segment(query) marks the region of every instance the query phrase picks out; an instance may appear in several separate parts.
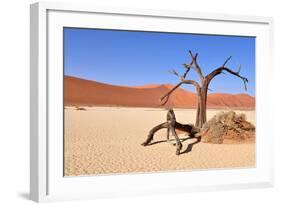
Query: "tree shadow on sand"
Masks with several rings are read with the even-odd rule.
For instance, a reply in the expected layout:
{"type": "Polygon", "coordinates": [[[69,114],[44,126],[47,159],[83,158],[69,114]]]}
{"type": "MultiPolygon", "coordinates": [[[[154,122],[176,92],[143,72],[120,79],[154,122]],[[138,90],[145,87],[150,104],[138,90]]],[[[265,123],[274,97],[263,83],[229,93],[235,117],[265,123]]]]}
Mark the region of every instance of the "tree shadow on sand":
{"type": "Polygon", "coordinates": [[[179,154],[186,154],[192,151],[193,146],[196,144],[200,143],[201,141],[201,136],[197,136],[199,137],[191,137],[187,139],[195,139],[197,140],[189,144],[188,145],[186,149],[179,154]]]}
{"type": "MultiPolygon", "coordinates": [[[[190,137],[180,138],[181,143],[182,142],[192,139],[196,139],[195,141],[187,145],[186,149],[179,153],[182,154],[186,154],[192,151],[194,145],[200,143],[201,141],[201,136],[196,137],[194,136],[188,136],[190,137]]],[[[155,141],[150,143],[148,146],[154,145],[157,144],[166,142],[167,144],[167,140],[158,140],[160,141],[155,141]]],[[[176,146],[176,141],[175,139],[171,139],[170,142],[172,145],[176,146]]]]}

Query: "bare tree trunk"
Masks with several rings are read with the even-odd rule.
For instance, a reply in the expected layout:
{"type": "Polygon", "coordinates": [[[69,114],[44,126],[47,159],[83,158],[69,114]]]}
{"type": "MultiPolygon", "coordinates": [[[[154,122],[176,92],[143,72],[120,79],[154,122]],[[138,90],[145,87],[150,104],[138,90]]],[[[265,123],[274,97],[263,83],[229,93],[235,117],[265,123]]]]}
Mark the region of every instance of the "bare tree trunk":
{"type": "Polygon", "coordinates": [[[203,84],[201,91],[202,95],[202,108],[203,112],[202,113],[202,124],[201,128],[207,120],[207,112],[206,114],[207,108],[207,99],[208,85],[205,84],[207,84],[206,80],[203,84]]]}
{"type": "Polygon", "coordinates": [[[207,95],[208,89],[207,82],[203,82],[203,85],[201,89],[200,90],[200,94],[198,102],[199,102],[197,113],[197,115],[199,115],[196,120],[196,126],[200,128],[202,128],[202,127],[207,120],[207,112],[206,114],[207,108],[207,95]],[[198,124],[197,122],[198,120],[198,124]]]}
{"type": "Polygon", "coordinates": [[[200,108],[199,123],[198,127],[201,128],[203,125],[203,115],[205,111],[204,109],[203,102],[204,104],[202,93],[201,91],[200,98],[200,107],[198,108],[200,108]]]}
{"type": "Polygon", "coordinates": [[[201,97],[200,93],[197,93],[197,97],[198,95],[197,100],[197,104],[196,119],[195,126],[198,127],[199,127],[200,117],[200,111],[201,113],[200,109],[201,111],[200,107],[201,101],[201,97]]]}
{"type": "Polygon", "coordinates": [[[196,118],[195,126],[198,127],[199,127],[199,120],[200,108],[198,103],[197,107],[196,118]]]}

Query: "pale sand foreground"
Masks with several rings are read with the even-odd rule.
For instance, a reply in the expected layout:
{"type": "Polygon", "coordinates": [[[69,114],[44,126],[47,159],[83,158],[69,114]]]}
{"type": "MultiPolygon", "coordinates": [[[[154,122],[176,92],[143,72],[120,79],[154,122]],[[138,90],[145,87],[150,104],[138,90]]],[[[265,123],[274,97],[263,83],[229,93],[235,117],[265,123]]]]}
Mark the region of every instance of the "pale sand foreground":
{"type": "MultiPolygon", "coordinates": [[[[191,145],[197,139],[188,139],[183,142],[183,154],[178,156],[175,154],[176,148],[170,144],[161,141],[166,139],[166,130],[159,131],[155,136],[153,142],[160,142],[146,147],[140,145],[145,139],[150,129],[156,125],[165,121],[167,111],[159,109],[141,108],[110,108],[98,107],[86,108],[86,110],[76,110],[73,108],[69,107],[65,109],[65,156],[65,176],[136,172],[145,172],[200,169],[242,167],[251,167],[255,166],[255,144],[221,144],[223,145],[199,143],[191,145]]],[[[193,123],[195,118],[195,110],[183,109],[175,109],[175,113],[178,121],[184,123],[193,123]]],[[[249,121],[255,124],[255,111],[236,111],[245,113],[249,121]]],[[[209,118],[221,110],[208,110],[208,118],[209,118]]],[[[180,138],[188,138],[184,134],[180,134],[180,138]]]]}

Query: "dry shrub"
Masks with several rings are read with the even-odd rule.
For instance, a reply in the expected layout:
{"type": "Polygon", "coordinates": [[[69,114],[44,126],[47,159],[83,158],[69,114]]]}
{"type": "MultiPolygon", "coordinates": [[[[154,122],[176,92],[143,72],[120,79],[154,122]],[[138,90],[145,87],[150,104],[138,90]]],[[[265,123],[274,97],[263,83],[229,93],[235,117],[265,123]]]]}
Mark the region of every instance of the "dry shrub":
{"type": "Polygon", "coordinates": [[[246,120],[245,114],[237,114],[232,111],[227,112],[221,112],[217,114],[211,119],[205,123],[202,129],[202,141],[208,143],[222,144],[223,143],[234,143],[249,142],[253,142],[255,138],[255,126],[246,120]]]}

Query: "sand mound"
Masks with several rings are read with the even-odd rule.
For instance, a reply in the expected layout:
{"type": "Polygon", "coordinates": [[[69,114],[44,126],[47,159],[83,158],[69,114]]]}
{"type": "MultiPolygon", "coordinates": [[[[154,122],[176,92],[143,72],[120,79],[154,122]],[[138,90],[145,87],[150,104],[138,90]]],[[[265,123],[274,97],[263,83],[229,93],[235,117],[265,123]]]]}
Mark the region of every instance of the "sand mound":
{"type": "Polygon", "coordinates": [[[217,114],[210,120],[204,124],[203,129],[202,142],[218,144],[227,143],[237,143],[250,142],[254,142],[255,138],[255,126],[246,120],[246,116],[243,114],[237,114],[232,111],[228,112],[221,112],[217,114]]]}

